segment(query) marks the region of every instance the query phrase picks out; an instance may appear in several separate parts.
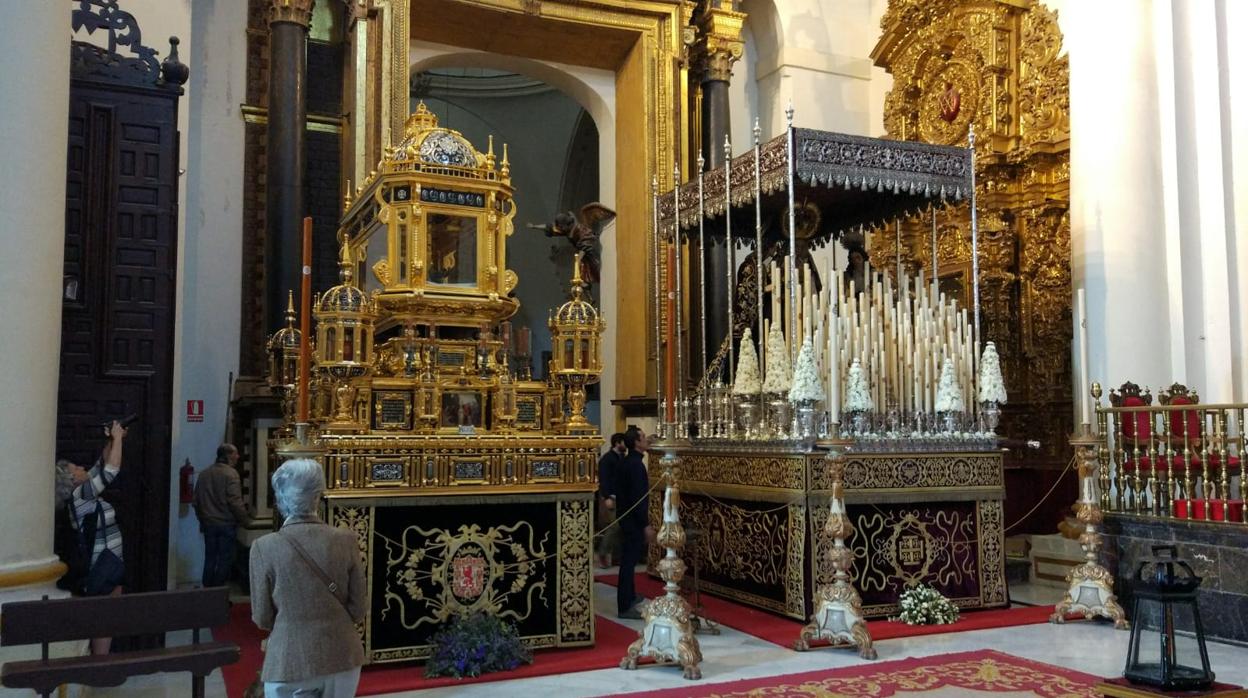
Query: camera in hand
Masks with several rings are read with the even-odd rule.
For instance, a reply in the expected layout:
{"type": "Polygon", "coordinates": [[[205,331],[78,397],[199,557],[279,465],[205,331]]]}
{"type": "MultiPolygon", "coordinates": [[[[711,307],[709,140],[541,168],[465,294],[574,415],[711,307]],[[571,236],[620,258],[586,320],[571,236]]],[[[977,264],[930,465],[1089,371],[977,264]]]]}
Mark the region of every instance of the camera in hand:
{"type": "Polygon", "coordinates": [[[133,413],[116,420],[107,420],[101,423],[101,425],[105,430],[111,428],[113,421],[117,421],[122,428],[127,428],[139,420],[139,416],[137,413],[133,413]]]}

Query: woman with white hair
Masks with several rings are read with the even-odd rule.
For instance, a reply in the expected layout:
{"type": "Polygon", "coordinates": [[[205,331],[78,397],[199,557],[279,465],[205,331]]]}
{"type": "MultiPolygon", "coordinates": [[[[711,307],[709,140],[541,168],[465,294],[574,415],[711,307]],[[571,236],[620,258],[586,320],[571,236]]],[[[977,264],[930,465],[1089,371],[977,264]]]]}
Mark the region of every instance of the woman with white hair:
{"type": "Polygon", "coordinates": [[[286,518],[280,531],[260,537],[251,547],[250,566],[252,617],[258,627],[271,630],[261,674],[267,698],[289,698],[311,694],[331,698],[354,696],[365,654],[355,626],[365,615],[364,575],[355,535],[347,530],[334,528],[322,522],[317,514],[324,488],[324,473],[319,463],[304,458],[286,462],[272,475],[272,487],[279,512],[286,518]]]}

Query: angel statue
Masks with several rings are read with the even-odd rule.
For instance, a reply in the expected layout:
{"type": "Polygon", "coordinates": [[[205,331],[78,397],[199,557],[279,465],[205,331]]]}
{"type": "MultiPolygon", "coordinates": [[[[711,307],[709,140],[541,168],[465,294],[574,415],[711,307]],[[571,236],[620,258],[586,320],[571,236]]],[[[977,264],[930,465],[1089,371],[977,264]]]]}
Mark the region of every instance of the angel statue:
{"type": "Polygon", "coordinates": [[[545,231],[547,237],[567,237],[575,252],[581,253],[581,277],[588,284],[598,283],[600,276],[601,257],[598,239],[602,226],[617,216],[614,211],[597,202],[585,204],[576,215],[570,211],[557,214],[553,222],[543,225],[529,223],[526,227],[545,231]]]}

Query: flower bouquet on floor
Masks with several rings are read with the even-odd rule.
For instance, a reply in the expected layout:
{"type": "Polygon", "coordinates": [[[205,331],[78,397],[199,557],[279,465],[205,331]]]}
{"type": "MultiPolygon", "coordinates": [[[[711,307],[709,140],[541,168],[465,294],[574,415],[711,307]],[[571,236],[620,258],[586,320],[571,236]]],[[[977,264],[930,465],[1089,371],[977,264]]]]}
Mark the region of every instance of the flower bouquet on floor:
{"type": "Polygon", "coordinates": [[[455,617],[432,637],[433,652],[425,664],[425,677],[452,676],[456,678],[475,677],[489,672],[510,670],[533,661],[532,653],[521,642],[514,626],[488,614],[475,613],[455,617]]]}
{"type": "Polygon", "coordinates": [[[902,593],[899,600],[900,614],[896,619],[910,625],[932,625],[951,624],[959,619],[960,612],[956,605],[935,589],[922,583],[902,593]]]}

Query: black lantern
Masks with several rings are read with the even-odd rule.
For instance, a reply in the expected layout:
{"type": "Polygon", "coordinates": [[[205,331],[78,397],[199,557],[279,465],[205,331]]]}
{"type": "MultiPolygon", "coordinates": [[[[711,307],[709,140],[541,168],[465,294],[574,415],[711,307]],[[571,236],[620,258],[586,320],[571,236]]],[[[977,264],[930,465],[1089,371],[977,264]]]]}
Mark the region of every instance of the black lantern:
{"type": "Polygon", "coordinates": [[[1133,683],[1155,686],[1167,691],[1205,689],[1213,683],[1214,675],[1210,668],[1197,602],[1196,593],[1202,579],[1196,576],[1188,563],[1177,557],[1175,546],[1153,546],[1153,556],[1141,561],[1137,570],[1132,621],[1132,632],[1124,676],[1133,683]]]}

